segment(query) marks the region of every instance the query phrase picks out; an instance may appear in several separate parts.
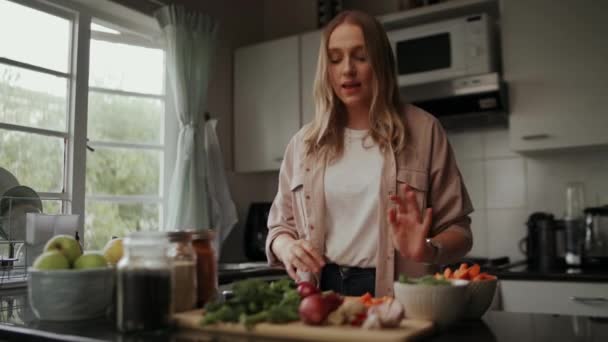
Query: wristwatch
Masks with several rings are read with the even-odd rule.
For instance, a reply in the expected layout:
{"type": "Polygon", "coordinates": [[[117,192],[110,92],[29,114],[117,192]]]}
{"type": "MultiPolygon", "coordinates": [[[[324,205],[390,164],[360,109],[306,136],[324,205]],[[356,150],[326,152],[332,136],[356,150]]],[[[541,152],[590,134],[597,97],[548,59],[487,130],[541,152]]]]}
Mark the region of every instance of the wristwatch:
{"type": "Polygon", "coordinates": [[[440,258],[442,247],[440,243],[430,238],[426,238],[425,241],[427,245],[433,249],[433,257],[431,262],[426,264],[437,264],[440,258]]]}

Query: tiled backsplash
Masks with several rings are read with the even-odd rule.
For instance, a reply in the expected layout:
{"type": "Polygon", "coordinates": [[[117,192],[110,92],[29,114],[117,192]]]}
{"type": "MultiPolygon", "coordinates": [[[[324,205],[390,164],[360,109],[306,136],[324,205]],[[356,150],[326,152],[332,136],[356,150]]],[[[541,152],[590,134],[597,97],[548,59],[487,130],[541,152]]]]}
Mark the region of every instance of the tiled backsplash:
{"type": "Polygon", "coordinates": [[[506,129],[485,130],[450,133],[449,138],[456,155],[459,167],[475,208],[472,218],[472,228],[474,236],[474,246],[469,255],[474,256],[491,257],[508,256],[513,260],[523,260],[523,255],[518,248],[518,242],[526,233],[525,223],[529,214],[535,211],[549,211],[561,219],[565,208],[565,187],[569,181],[579,181],[585,184],[587,206],[602,204],[608,204],[608,151],[604,149],[586,149],[582,150],[545,152],[532,155],[523,155],[510,151],[509,146],[508,133],[506,129]]]}

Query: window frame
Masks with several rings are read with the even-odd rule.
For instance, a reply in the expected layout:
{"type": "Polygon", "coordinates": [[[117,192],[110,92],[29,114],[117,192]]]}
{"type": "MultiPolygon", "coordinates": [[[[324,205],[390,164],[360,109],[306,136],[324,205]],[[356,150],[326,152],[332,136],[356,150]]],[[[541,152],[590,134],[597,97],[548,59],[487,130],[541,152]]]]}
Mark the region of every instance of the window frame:
{"type": "MultiPolygon", "coordinates": [[[[65,138],[64,188],[62,193],[39,192],[41,198],[59,200],[63,201],[63,213],[80,214],[78,229],[80,235],[84,240],[85,204],[87,199],[110,201],[118,203],[152,203],[160,205],[159,229],[163,229],[164,219],[168,201],[166,190],[169,188],[177,146],[178,124],[174,110],[172,96],[168,90],[166,66],[164,72],[164,95],[155,95],[134,93],[89,86],[89,68],[90,40],[102,37],[106,40],[112,41],[116,36],[91,30],[91,23],[95,22],[111,28],[116,28],[125,33],[120,42],[130,44],[163,49],[162,31],[154,18],[107,0],[7,0],[71,20],[72,26],[69,61],[69,73],[65,74],[69,81],[67,126],[65,132],[1,123],[0,127],[17,131],[65,138]],[[163,133],[161,137],[161,145],[151,144],[100,142],[89,142],[90,147],[120,147],[162,150],[159,191],[158,196],[111,196],[103,195],[85,196],[86,172],[88,103],[89,91],[98,91],[160,99],[164,100],[164,110],[163,133]]],[[[14,65],[39,72],[50,73],[56,76],[60,72],[4,58],[0,58],[3,63],[14,65]]]]}
{"type": "MultiPolygon", "coordinates": [[[[162,227],[166,211],[165,200],[166,195],[164,191],[167,187],[164,186],[164,176],[167,167],[165,145],[166,140],[165,134],[161,134],[160,144],[141,143],[118,141],[102,141],[87,139],[87,145],[93,149],[102,148],[106,148],[113,149],[118,148],[131,150],[131,151],[139,149],[147,151],[156,151],[163,152],[161,157],[159,195],[112,195],[104,194],[100,195],[90,194],[85,194],[85,201],[104,202],[119,204],[154,204],[159,205],[159,230],[162,227]]],[[[113,26],[100,19],[96,18],[91,22],[111,28],[115,28],[121,32],[121,35],[115,35],[101,32],[91,31],[91,41],[92,39],[119,44],[127,44],[133,46],[158,49],[163,49],[162,45],[139,37],[133,34],[125,33],[123,28],[113,26]]],[[[166,80],[167,76],[165,72],[163,79],[162,90],[163,94],[160,95],[156,94],[135,92],[102,87],[88,86],[89,93],[93,92],[105,94],[128,96],[146,99],[153,99],[162,100],[164,105],[163,114],[164,119],[161,123],[161,131],[165,131],[167,111],[167,91],[166,80]]],[[[166,61],[166,53],[163,60],[163,67],[166,61]]]]}
{"type": "Polygon", "coordinates": [[[68,90],[66,94],[67,107],[65,132],[54,130],[0,122],[0,129],[13,131],[30,134],[36,134],[49,137],[64,138],[64,146],[64,167],[63,192],[37,192],[41,199],[50,200],[58,200],[62,201],[62,212],[70,211],[71,196],[67,189],[69,187],[67,175],[69,171],[66,162],[70,141],[70,127],[72,118],[71,107],[73,100],[73,91],[75,81],[74,76],[75,72],[74,57],[73,53],[75,41],[75,28],[78,15],[76,11],[66,8],[56,6],[43,1],[27,0],[6,0],[16,4],[21,5],[49,14],[69,20],[71,23],[70,43],[69,41],[70,52],[68,55],[68,71],[67,73],[19,61],[4,57],[0,57],[0,63],[11,66],[47,75],[65,78],[68,84],[68,90]]]}

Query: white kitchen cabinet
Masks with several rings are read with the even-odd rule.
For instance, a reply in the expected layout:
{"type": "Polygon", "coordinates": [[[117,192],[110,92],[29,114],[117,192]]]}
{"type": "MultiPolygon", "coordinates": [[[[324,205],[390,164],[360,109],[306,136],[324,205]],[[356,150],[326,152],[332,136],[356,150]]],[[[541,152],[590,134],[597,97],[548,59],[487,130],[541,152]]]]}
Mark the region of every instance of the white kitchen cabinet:
{"type": "Polygon", "coordinates": [[[301,43],[300,48],[301,57],[300,62],[301,86],[301,103],[302,125],[311,122],[314,117],[315,110],[313,94],[313,87],[317,66],[318,56],[321,37],[321,31],[314,31],[302,35],[300,42],[301,43]]]}
{"type": "Polygon", "coordinates": [[[287,145],[292,136],[298,131],[301,122],[300,113],[299,42],[298,35],[237,49],[235,53],[234,78],[234,116],[235,168],[237,172],[271,171],[279,169],[287,145]]]}
{"type": "Polygon", "coordinates": [[[608,317],[608,283],[589,283],[562,281],[534,281],[512,280],[500,280],[500,300],[503,311],[514,312],[556,314],[608,317]]]}
{"type": "Polygon", "coordinates": [[[529,151],[604,145],[608,145],[608,116],[605,111],[608,106],[608,62],[608,47],[605,34],[608,30],[608,23],[605,19],[605,14],[608,10],[608,2],[602,1],[590,5],[586,2],[568,1],[539,0],[535,1],[501,1],[501,23],[504,77],[509,84],[510,98],[510,144],[513,151],[529,151]]]}

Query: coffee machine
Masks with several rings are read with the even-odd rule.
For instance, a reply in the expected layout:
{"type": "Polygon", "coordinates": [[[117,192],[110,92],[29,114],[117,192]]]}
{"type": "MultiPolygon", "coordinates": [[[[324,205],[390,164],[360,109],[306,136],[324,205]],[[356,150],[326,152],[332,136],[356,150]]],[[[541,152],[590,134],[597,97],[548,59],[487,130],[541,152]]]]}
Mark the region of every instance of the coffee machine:
{"type": "Polygon", "coordinates": [[[527,236],[520,241],[520,249],[527,257],[528,266],[533,269],[549,271],[563,266],[563,244],[563,236],[564,224],[563,220],[556,220],[552,214],[541,212],[535,212],[529,216],[527,223],[527,236]]]}

